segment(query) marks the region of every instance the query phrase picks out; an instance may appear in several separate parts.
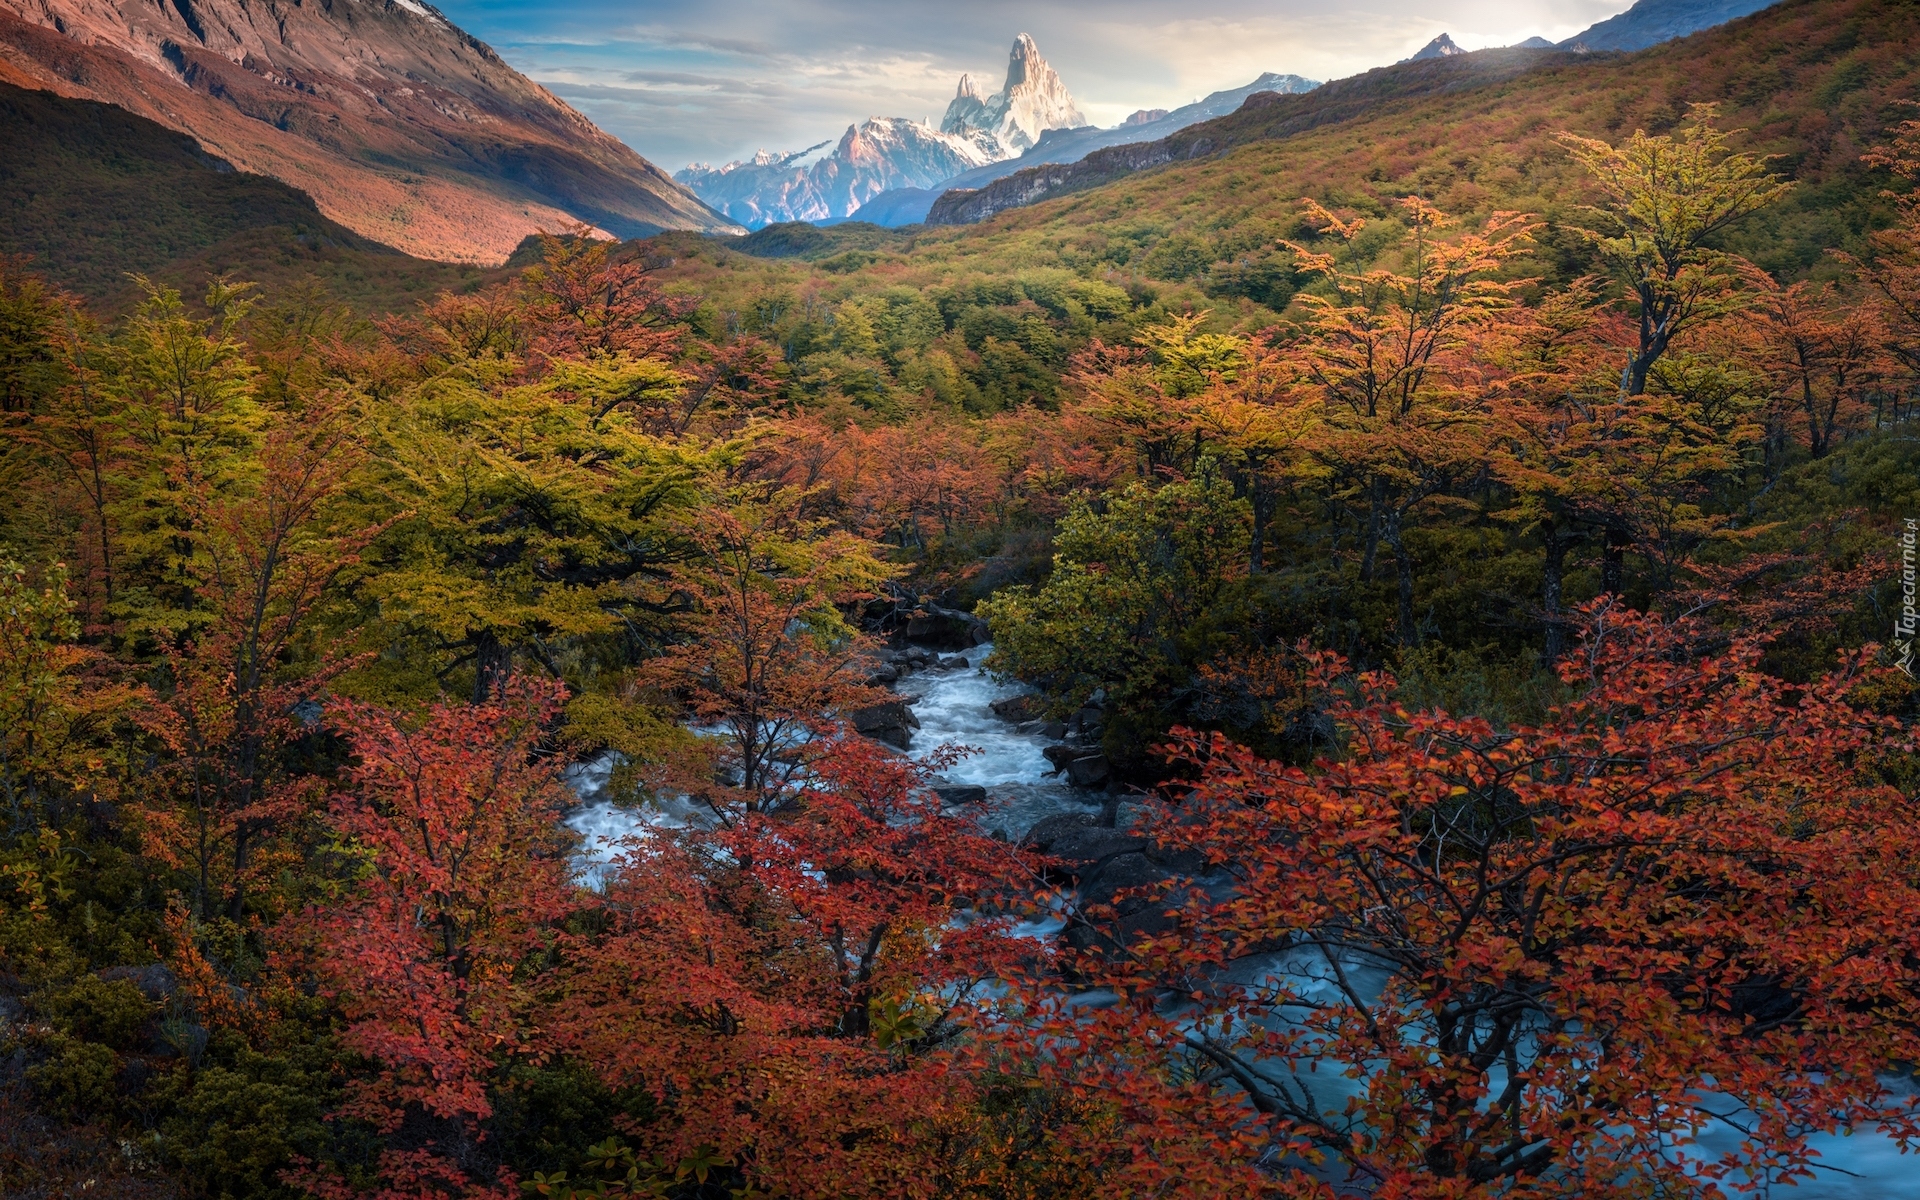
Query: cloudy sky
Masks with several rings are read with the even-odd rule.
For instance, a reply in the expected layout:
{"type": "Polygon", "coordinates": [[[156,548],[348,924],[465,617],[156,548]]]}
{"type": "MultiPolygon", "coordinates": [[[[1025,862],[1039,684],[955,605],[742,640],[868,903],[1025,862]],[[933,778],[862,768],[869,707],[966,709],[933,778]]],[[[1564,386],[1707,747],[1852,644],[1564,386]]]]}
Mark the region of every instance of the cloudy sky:
{"type": "Polygon", "coordinates": [[[1138,108],[1177,107],[1211,91],[1242,86],[1266,70],[1332,80],[1405,58],[1443,30],[1467,50],[1511,44],[1537,34],[1558,41],[1628,6],[1631,0],[1379,0],[1353,5],[1326,0],[709,0],[435,0],[449,17],[670,172],[692,161],[723,162],[764,149],[793,150],[839,136],[848,124],[871,115],[939,118],[962,72],[972,72],[992,91],[1004,78],[1007,50],[1017,32],[1030,32],[1091,121],[1110,126],[1138,108]]]}

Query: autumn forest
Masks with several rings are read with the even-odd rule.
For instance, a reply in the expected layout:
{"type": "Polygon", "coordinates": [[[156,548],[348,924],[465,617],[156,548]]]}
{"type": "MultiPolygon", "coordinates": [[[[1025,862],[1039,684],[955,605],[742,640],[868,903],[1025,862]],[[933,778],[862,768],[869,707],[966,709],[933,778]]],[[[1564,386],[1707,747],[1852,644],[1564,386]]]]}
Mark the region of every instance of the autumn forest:
{"type": "Polygon", "coordinates": [[[1837,1138],[1920,1151],[1920,842],[1913,525],[1920,510],[1920,137],[1912,9],[1861,2],[1766,108],[1729,83],[1610,125],[1542,108],[1524,134],[1543,175],[1435,183],[1436,138],[1351,179],[1333,141],[1246,193],[1211,166],[1173,165],[959,232],[916,235],[854,224],[615,242],[555,229],[492,271],[436,268],[416,292],[331,251],[68,276],[29,255],[0,258],[0,1187],[15,1196],[1054,1200],[1167,1196],[1451,1200],[1792,1194],[1833,1178],[1837,1138]],[[990,719],[1046,743],[1069,813],[1015,828],[957,775],[977,750],[917,736],[907,679],[985,674],[1006,694],[990,719]],[[630,836],[595,848],[578,820],[586,781],[630,836]],[[1180,216],[1214,202],[1238,206],[1211,231],[1180,216]]]}

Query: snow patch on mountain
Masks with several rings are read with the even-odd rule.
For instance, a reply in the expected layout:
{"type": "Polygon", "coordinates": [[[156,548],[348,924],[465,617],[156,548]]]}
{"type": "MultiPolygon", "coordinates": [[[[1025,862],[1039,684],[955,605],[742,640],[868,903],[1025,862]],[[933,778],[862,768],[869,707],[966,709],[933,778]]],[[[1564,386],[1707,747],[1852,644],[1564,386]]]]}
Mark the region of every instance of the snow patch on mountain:
{"type": "Polygon", "coordinates": [[[905,118],[874,117],[848,128],[839,140],[784,154],[761,151],[751,158],[715,167],[697,162],[673,176],[719,212],[752,228],[788,221],[816,221],[851,215],[875,195],[898,188],[927,188],[964,171],[995,160],[1001,155],[997,143],[987,135],[947,133],[905,118]]]}

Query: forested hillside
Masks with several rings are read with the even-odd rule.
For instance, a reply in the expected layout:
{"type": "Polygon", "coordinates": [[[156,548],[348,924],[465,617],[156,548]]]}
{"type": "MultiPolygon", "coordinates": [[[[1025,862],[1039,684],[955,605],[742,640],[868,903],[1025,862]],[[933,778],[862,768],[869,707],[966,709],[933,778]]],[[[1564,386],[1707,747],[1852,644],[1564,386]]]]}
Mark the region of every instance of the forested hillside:
{"type": "Polygon", "coordinates": [[[1807,0],[1634,56],[1443,59],[1360,78],[1325,122],[1288,96],[1186,132],[1212,148],[962,229],[774,226],[736,240],[677,234],[622,245],[556,230],[493,274],[416,262],[335,236],[284,190],[213,170],[184,142],[136,152],[114,114],[25,94],[19,112],[76,132],[37,141],[26,214],[196,178],[129,246],[124,295],[95,236],[24,216],[41,255],[0,269],[0,1192],[27,1197],[779,1197],[783,1200],[1236,1197],[1458,1200],[1833,1195],[1895,1186],[1920,1135],[1920,842],[1910,554],[1920,513],[1920,115],[1913,107],[1920,9],[1883,0],[1807,0]],[[934,745],[935,686],[980,697],[964,731],[1054,768],[1043,778],[970,784],[968,747],[934,745]]]}

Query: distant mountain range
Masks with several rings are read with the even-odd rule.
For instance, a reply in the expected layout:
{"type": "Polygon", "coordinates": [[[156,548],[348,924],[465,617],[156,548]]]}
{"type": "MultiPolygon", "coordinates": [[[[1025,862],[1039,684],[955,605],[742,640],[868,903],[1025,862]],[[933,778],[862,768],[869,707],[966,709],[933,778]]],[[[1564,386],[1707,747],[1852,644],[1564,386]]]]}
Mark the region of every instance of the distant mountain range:
{"type": "MultiPolygon", "coordinates": [[[[1260,93],[1301,94],[1320,85],[1295,75],[1267,74],[1245,87],[1219,92],[1179,109],[1138,111],[1116,128],[1098,129],[1086,124],[1065,86],[1026,33],[1013,44],[1005,86],[986,97],[973,77],[963,75],[939,129],[897,118],[874,118],[850,129],[830,152],[827,143],[804,151],[760,155],[716,168],[697,163],[674,176],[717,210],[752,229],[794,220],[830,224],[852,220],[892,227],[935,221],[974,220],[1054,191],[1068,180],[1097,176],[1113,168],[1137,169],[1156,157],[1151,147],[1190,126],[1234,112],[1260,93]],[[1075,173],[1059,170],[1104,150],[1109,165],[1075,173]]],[[[1506,49],[1531,52],[1636,50],[1756,12],[1771,0],[1639,0],[1628,10],[1556,45],[1536,35],[1506,49]]],[[[1456,58],[1468,53],[1443,32],[1404,62],[1456,58]]]]}
{"type": "Polygon", "coordinates": [[[669,177],[419,0],[328,0],[272,4],[255,0],[0,0],[0,82],[108,103],[194,137],[209,153],[244,170],[280,179],[310,194],[321,213],[363,236],[425,258],[482,263],[500,263],[527,234],[580,221],[626,238],[672,229],[738,231],[669,177]]]}
{"type": "Polygon", "coordinates": [[[1014,157],[1055,130],[1087,125],[1064,84],[1028,34],[1021,33],[1012,44],[1004,87],[985,97],[971,75],[963,75],[939,129],[903,118],[873,117],[849,128],[829,153],[819,154],[829,143],[786,154],[761,152],[752,158],[715,167],[696,162],[673,176],[716,210],[752,229],[774,223],[847,218],[883,192],[928,189],[970,169],[1014,157]]]}
{"type": "Polygon", "coordinates": [[[1749,0],[1640,0],[1631,10],[1554,47],[1535,37],[1515,46],[1468,53],[1443,33],[1410,59],[1313,89],[1311,95],[1256,94],[1247,97],[1231,117],[1214,119],[1158,138],[1109,145],[1075,159],[1030,165],[1020,162],[983,186],[963,187],[958,178],[931,196],[919,211],[927,225],[977,224],[1007,210],[1099,186],[1128,174],[1171,163],[1218,154],[1246,140],[1275,139],[1347,119],[1386,100],[1479,86],[1527,72],[1554,56],[1580,56],[1616,46],[1591,43],[1647,39],[1640,48],[1706,29],[1769,6],[1749,0]]]}
{"type": "Polygon", "coordinates": [[[852,219],[894,227],[922,222],[938,194],[950,188],[977,188],[1016,171],[1039,164],[1073,162],[1102,147],[1157,140],[1192,124],[1234,111],[1258,92],[1301,93],[1319,85],[1300,76],[1268,73],[1244,87],[1218,92],[1176,110],[1140,110],[1117,127],[1102,130],[1087,123],[1066,87],[1029,35],[1023,33],[1013,42],[1005,85],[986,97],[970,74],[962,76],[939,129],[902,118],[872,118],[848,129],[839,141],[783,154],[767,152],[719,167],[695,163],[674,176],[714,209],[752,229],[796,220],[829,224],[852,219]]]}
{"type": "MultiPolygon", "coordinates": [[[[1562,49],[1578,52],[1635,51],[1704,30],[1764,9],[1778,0],[1637,0],[1631,8],[1556,44],[1536,35],[1514,45],[1508,49],[1562,49]]],[[[1443,32],[1404,62],[1443,58],[1468,53],[1443,32]]]]}
{"type": "Polygon", "coordinates": [[[1737,19],[1769,7],[1776,0],[1638,0],[1627,11],[1594,25],[1559,45],[1568,49],[1599,51],[1635,51],[1737,19]]]}
{"type": "Polygon", "coordinates": [[[1251,96],[1259,93],[1302,94],[1320,85],[1297,75],[1268,73],[1243,87],[1215,92],[1193,103],[1174,110],[1145,110],[1134,113],[1119,126],[1108,129],[1090,127],[1050,130],[1022,155],[976,167],[948,179],[935,188],[914,188],[891,191],[874,197],[851,218],[893,228],[923,222],[939,194],[951,189],[977,189],[1019,171],[1038,166],[1075,162],[1100,149],[1159,140],[1187,127],[1238,110],[1251,96]]]}

